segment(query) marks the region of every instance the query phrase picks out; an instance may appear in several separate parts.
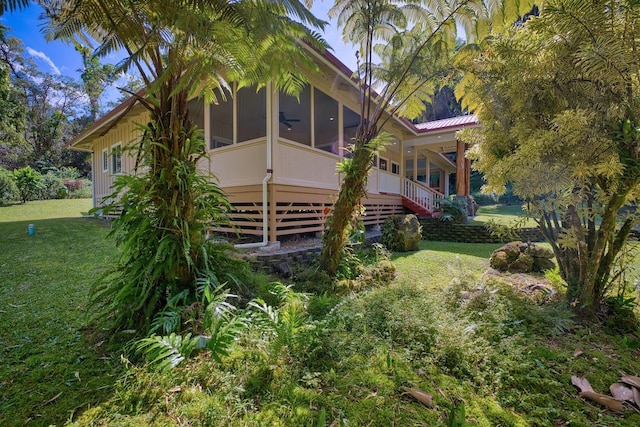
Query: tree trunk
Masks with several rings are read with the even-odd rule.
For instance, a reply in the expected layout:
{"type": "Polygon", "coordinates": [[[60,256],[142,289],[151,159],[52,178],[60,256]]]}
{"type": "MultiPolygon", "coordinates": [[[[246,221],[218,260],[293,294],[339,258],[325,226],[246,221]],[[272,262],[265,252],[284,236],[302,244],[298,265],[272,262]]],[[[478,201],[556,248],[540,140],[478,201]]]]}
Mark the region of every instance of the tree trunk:
{"type": "Polygon", "coordinates": [[[341,185],[337,201],[327,222],[328,226],[323,237],[323,249],[321,254],[320,263],[321,268],[332,276],[336,273],[342,256],[344,247],[348,242],[350,229],[349,225],[354,220],[361,201],[366,195],[368,175],[372,165],[373,151],[366,147],[367,142],[356,144],[360,146],[354,150],[351,165],[345,172],[345,176],[341,185]]]}

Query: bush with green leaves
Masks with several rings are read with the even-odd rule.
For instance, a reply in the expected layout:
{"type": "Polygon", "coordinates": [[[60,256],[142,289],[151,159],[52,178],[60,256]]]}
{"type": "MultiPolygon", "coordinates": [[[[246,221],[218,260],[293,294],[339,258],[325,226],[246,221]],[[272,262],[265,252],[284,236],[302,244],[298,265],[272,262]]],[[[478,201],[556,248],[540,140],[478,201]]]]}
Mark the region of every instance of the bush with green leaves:
{"type": "Polygon", "coordinates": [[[4,168],[0,167],[0,204],[1,204],[17,199],[18,195],[18,187],[17,189],[15,178],[13,174],[4,168]]]}
{"type": "Polygon", "coordinates": [[[41,183],[38,195],[38,199],[42,200],[59,199],[63,199],[67,197],[68,191],[64,184],[63,180],[54,174],[50,172],[41,176],[41,183]]]}
{"type": "Polygon", "coordinates": [[[455,196],[451,196],[449,197],[438,200],[438,204],[435,211],[439,220],[444,222],[465,223],[467,219],[467,199],[457,198],[455,196]]]}
{"type": "Polygon", "coordinates": [[[21,168],[13,171],[21,202],[25,203],[30,200],[37,199],[42,187],[42,175],[29,166],[21,168]]]}
{"type": "Polygon", "coordinates": [[[381,243],[391,251],[400,252],[405,252],[418,250],[418,245],[422,237],[422,227],[415,215],[410,214],[408,215],[396,215],[386,218],[381,227],[381,243]]]}

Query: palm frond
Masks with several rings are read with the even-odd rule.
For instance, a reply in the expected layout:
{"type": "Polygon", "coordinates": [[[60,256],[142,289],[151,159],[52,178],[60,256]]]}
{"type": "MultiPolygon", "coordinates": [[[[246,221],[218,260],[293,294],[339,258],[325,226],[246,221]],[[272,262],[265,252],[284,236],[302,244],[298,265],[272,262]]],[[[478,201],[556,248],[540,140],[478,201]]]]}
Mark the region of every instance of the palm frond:
{"type": "Polygon", "coordinates": [[[166,371],[174,368],[191,355],[193,351],[201,345],[201,336],[196,336],[192,337],[190,333],[183,336],[173,333],[167,336],[161,336],[153,335],[149,337],[141,339],[135,346],[136,350],[144,356],[149,365],[161,371],[166,371]]]}

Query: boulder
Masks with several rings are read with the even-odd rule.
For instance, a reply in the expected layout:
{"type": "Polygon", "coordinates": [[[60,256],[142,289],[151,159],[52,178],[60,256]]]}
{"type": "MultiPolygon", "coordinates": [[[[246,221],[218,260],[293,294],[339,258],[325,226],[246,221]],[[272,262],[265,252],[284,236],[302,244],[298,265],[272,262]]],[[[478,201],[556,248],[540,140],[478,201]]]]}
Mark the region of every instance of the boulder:
{"type": "Polygon", "coordinates": [[[543,258],[533,258],[534,262],[533,267],[533,271],[536,272],[543,272],[547,270],[555,268],[555,264],[551,259],[543,258]]]}
{"type": "Polygon", "coordinates": [[[490,266],[495,269],[501,271],[507,271],[509,267],[510,263],[509,257],[507,253],[503,251],[496,250],[492,254],[490,258],[490,266]]]}
{"type": "Polygon", "coordinates": [[[517,273],[525,273],[533,271],[534,259],[530,255],[525,252],[521,252],[515,261],[511,263],[509,267],[509,271],[517,273]]]}
{"type": "Polygon", "coordinates": [[[527,252],[533,257],[536,258],[553,259],[554,258],[554,254],[552,250],[544,247],[532,244],[528,244],[527,252]]]}
{"type": "Polygon", "coordinates": [[[419,243],[422,238],[422,228],[419,221],[415,215],[410,214],[408,215],[395,215],[387,218],[381,227],[382,229],[381,241],[389,250],[393,251],[404,252],[419,250],[419,243]]]}
{"type": "Polygon", "coordinates": [[[555,263],[551,260],[554,256],[553,252],[546,248],[538,246],[532,243],[524,243],[520,241],[514,241],[506,244],[492,253],[490,260],[490,266],[497,270],[517,273],[542,272],[548,269],[555,268],[555,263]]]}

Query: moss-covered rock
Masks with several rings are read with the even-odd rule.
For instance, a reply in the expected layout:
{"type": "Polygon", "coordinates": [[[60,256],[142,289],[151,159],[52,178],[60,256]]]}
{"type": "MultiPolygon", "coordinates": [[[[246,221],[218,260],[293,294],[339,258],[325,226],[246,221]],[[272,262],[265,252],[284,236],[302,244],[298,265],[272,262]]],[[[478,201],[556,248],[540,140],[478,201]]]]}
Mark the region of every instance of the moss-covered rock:
{"type": "Polygon", "coordinates": [[[415,251],[419,249],[419,242],[422,237],[422,227],[416,216],[412,214],[406,215],[395,215],[387,218],[382,225],[381,243],[386,246],[390,251],[401,252],[415,251]]]}
{"type": "Polygon", "coordinates": [[[554,256],[553,252],[547,248],[541,247],[532,243],[524,243],[520,241],[514,241],[506,244],[492,253],[490,260],[490,266],[496,270],[521,273],[536,272],[541,272],[555,267],[555,263],[552,260],[554,256]]]}

